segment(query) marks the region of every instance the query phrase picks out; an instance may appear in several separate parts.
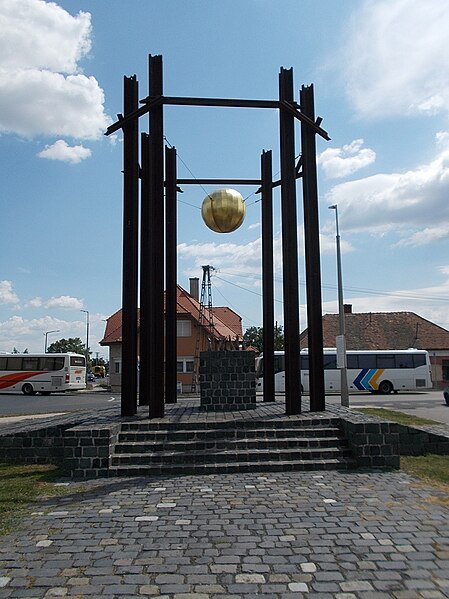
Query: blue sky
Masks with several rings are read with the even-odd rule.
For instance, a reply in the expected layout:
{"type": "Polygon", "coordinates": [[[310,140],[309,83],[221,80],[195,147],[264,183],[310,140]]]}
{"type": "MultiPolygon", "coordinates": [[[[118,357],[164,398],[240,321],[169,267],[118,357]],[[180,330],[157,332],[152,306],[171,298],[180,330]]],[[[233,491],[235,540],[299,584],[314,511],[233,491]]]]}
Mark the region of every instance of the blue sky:
{"type": "MultiPolygon", "coordinates": [[[[90,317],[90,349],[106,357],[107,351],[99,345],[106,319],[121,306],[122,204],[122,136],[104,137],[105,128],[122,112],[123,76],[138,75],[141,99],[148,94],[147,54],[163,54],[164,86],[166,95],[277,99],[279,67],[294,68],[295,90],[314,82],[316,110],[332,140],[317,140],[324,313],[337,311],[335,240],[335,213],[327,207],[337,202],[342,242],[344,298],[356,312],[410,310],[449,329],[449,43],[449,3],[438,0],[338,0],[188,0],[61,0],[52,3],[41,0],[1,0],[0,9],[0,143],[1,176],[0,351],[43,351],[46,331],[59,330],[48,336],[48,343],[63,337],[86,337],[86,309],[90,317]]],[[[242,316],[244,327],[261,326],[260,203],[253,187],[238,188],[247,202],[246,220],[238,231],[223,236],[207,230],[200,217],[201,201],[214,187],[186,186],[179,196],[178,253],[179,283],[188,289],[189,276],[202,277],[202,264],[213,265],[212,292],[214,305],[229,305],[242,316]]],[[[179,178],[258,178],[261,150],[272,148],[275,174],[279,167],[277,111],[181,107],[165,108],[165,135],[178,151],[179,178]]],[[[279,196],[275,194],[276,319],[282,325],[279,196]]],[[[298,181],[301,299],[305,303],[301,185],[298,181]]],[[[307,326],[305,308],[301,307],[301,328],[307,326]]],[[[141,131],[148,131],[147,117],[141,118],[141,131]]]]}

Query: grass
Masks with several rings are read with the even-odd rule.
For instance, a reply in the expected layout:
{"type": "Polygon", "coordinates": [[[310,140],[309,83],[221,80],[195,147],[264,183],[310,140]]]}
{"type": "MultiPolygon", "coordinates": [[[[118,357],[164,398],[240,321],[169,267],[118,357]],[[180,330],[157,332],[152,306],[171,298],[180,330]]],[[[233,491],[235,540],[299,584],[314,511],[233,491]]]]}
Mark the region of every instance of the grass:
{"type": "Polygon", "coordinates": [[[383,408],[358,408],[357,411],[365,413],[369,415],[376,416],[401,424],[408,425],[435,425],[442,424],[432,420],[414,416],[406,413],[396,411],[383,408]]]}
{"type": "Polygon", "coordinates": [[[55,487],[54,482],[63,475],[58,467],[51,465],[22,465],[0,464],[0,535],[5,534],[13,530],[28,512],[32,502],[38,498],[47,496],[60,495],[68,491],[63,487],[55,487]]]}
{"type": "MultiPolygon", "coordinates": [[[[401,469],[425,482],[436,486],[441,490],[448,494],[448,500],[443,502],[449,504],[449,455],[429,455],[420,456],[401,456],[400,461],[401,469]]],[[[428,424],[432,425],[441,423],[431,420],[392,410],[381,408],[359,408],[358,411],[371,415],[380,417],[404,425],[424,425],[428,424]]]]}

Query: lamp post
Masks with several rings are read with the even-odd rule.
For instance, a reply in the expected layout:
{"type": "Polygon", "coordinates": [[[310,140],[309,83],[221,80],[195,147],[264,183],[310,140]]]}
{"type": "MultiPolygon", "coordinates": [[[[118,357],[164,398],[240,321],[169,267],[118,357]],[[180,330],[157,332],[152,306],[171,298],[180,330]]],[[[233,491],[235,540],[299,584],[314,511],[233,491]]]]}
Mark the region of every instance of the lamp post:
{"type": "Polygon", "coordinates": [[[338,215],[338,209],[337,204],[328,207],[335,211],[336,225],[336,241],[337,263],[338,306],[339,312],[339,334],[336,338],[337,352],[337,365],[340,369],[341,391],[341,405],[348,407],[349,401],[347,375],[346,345],[345,332],[345,319],[343,297],[340,239],[338,215]]]}
{"type": "Polygon", "coordinates": [[[51,330],[53,331],[48,331],[44,333],[45,337],[44,353],[47,353],[47,347],[48,335],[52,333],[56,333],[61,331],[59,330],[51,330]]]}
{"type": "Polygon", "coordinates": [[[80,311],[85,313],[86,315],[86,346],[85,350],[86,360],[86,379],[87,381],[87,376],[89,352],[89,311],[87,310],[81,309],[80,311]]]}

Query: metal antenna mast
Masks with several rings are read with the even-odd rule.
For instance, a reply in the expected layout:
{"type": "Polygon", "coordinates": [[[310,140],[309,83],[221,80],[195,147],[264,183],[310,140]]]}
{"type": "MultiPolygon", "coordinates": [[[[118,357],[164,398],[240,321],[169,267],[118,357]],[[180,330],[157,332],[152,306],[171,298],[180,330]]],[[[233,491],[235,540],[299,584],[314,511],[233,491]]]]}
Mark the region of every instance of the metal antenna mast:
{"type": "Polygon", "coordinates": [[[199,367],[202,332],[205,328],[208,332],[208,341],[209,347],[211,347],[213,338],[213,327],[214,329],[213,318],[212,289],[211,285],[210,272],[214,270],[214,266],[207,265],[202,266],[203,272],[200,301],[197,331],[194,360],[194,368],[191,391],[196,393],[199,381],[199,367]],[[207,309],[208,313],[207,318],[205,312],[207,303],[207,309]]]}

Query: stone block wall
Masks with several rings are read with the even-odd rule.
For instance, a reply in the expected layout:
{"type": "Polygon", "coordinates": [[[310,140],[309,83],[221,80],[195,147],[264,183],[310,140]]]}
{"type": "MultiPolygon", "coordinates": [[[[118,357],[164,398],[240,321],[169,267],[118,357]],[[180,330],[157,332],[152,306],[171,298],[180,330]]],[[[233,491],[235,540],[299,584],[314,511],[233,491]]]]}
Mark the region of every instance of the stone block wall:
{"type": "Polygon", "coordinates": [[[109,464],[109,459],[117,442],[120,427],[120,423],[110,423],[101,425],[82,425],[71,428],[65,431],[64,440],[64,455],[63,466],[66,474],[74,478],[92,478],[108,476],[109,464]]]}
{"type": "Polygon", "coordinates": [[[200,354],[200,402],[202,409],[209,411],[226,411],[251,409],[256,407],[255,357],[254,352],[246,351],[207,351],[200,354]]]}
{"type": "Polygon", "coordinates": [[[361,414],[349,414],[349,410],[341,420],[343,430],[358,466],[362,468],[392,468],[396,469],[400,467],[399,442],[399,430],[397,424],[370,417],[366,418],[361,414]]]}

